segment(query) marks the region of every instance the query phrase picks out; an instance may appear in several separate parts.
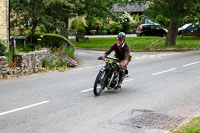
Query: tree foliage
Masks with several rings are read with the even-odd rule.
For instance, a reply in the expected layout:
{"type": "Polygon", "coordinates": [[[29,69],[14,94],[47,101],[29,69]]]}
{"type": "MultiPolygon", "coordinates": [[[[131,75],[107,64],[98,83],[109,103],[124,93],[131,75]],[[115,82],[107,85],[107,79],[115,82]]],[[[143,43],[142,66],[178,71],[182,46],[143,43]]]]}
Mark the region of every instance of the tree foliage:
{"type": "Polygon", "coordinates": [[[184,20],[186,20],[186,18],[190,17],[192,21],[193,19],[199,15],[199,9],[200,0],[189,0],[191,1],[185,0],[151,0],[154,1],[150,3],[150,8],[145,12],[149,12],[150,15],[153,16],[157,15],[155,16],[161,15],[166,18],[173,19],[178,25],[182,25],[184,24],[184,20]]]}
{"type": "Polygon", "coordinates": [[[55,32],[58,27],[66,27],[69,18],[76,15],[75,11],[74,13],[75,8],[75,4],[69,0],[68,1],[64,0],[15,0],[11,0],[12,18],[12,22],[11,22],[14,27],[20,27],[20,29],[27,29],[31,31],[30,33],[31,39],[34,34],[35,33],[37,28],[38,28],[44,32],[55,32]]]}
{"type": "MultiPolygon", "coordinates": [[[[158,16],[160,16],[164,19],[168,19],[169,21],[168,29],[168,33],[166,41],[166,45],[176,45],[176,38],[178,31],[178,27],[182,26],[184,23],[188,23],[188,21],[193,22],[195,21],[199,21],[200,9],[200,0],[145,0],[149,2],[149,8],[146,12],[152,17],[154,18],[158,16]]],[[[128,2],[146,2],[143,0],[131,0],[128,2]]]]}
{"type": "Polygon", "coordinates": [[[12,23],[13,27],[19,27],[23,28],[28,29],[32,32],[30,32],[31,37],[35,32],[38,26],[42,31],[47,32],[54,32],[61,27],[67,27],[68,23],[68,19],[72,17],[84,14],[90,19],[93,17],[97,17],[106,18],[111,16],[115,16],[113,11],[111,10],[114,3],[124,1],[122,0],[11,0],[11,5],[13,17],[12,19],[12,23]]]}
{"type": "Polygon", "coordinates": [[[75,29],[77,33],[81,34],[85,34],[86,32],[84,23],[79,19],[75,19],[77,20],[72,21],[72,29],[75,29]]]}

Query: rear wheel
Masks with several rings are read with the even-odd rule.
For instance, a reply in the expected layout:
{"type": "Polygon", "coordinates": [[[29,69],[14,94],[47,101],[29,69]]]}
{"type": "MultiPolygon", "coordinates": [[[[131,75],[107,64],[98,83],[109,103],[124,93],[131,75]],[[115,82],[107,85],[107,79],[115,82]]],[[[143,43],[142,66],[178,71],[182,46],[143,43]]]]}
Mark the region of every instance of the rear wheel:
{"type": "Polygon", "coordinates": [[[97,76],[94,84],[94,88],[93,91],[95,96],[99,96],[104,89],[105,87],[105,79],[106,75],[105,71],[102,72],[100,71],[97,76]]]}

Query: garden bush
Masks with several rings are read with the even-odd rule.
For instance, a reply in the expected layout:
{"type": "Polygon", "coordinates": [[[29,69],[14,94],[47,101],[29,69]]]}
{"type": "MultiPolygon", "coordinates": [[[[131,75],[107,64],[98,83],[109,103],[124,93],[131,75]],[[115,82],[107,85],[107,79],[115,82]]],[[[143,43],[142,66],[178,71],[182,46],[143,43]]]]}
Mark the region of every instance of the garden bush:
{"type": "Polygon", "coordinates": [[[122,25],[116,22],[115,23],[111,23],[106,26],[106,28],[111,34],[120,32],[122,29],[122,25]]]}
{"type": "Polygon", "coordinates": [[[86,29],[86,33],[88,34],[92,34],[97,32],[98,31],[99,27],[99,25],[97,19],[93,16],[87,15],[86,18],[86,25],[87,25],[86,29]],[[92,33],[90,32],[95,30],[96,32],[92,32],[92,33]]]}
{"type": "Polygon", "coordinates": [[[84,24],[80,19],[75,19],[77,20],[72,21],[72,29],[75,29],[77,33],[84,34],[86,33],[85,25],[84,24]]]}
{"type": "Polygon", "coordinates": [[[56,34],[50,33],[48,34],[44,34],[41,36],[42,40],[42,42],[41,42],[43,46],[44,47],[53,48],[51,49],[56,48],[57,48],[61,46],[65,45],[65,47],[70,47],[74,50],[75,50],[75,46],[66,38],[62,36],[56,34]]]}
{"type": "Polygon", "coordinates": [[[6,50],[5,42],[1,40],[0,41],[0,56],[5,56],[6,50]]]}

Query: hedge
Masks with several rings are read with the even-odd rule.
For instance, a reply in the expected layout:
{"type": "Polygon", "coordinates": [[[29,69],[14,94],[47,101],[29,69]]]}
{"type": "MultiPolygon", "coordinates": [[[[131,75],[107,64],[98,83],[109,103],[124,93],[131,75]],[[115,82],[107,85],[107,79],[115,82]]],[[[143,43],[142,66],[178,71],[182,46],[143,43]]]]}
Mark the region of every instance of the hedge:
{"type": "Polygon", "coordinates": [[[68,47],[72,47],[75,51],[75,47],[73,43],[72,43],[66,38],[60,35],[52,33],[46,33],[48,34],[43,34],[41,38],[42,38],[42,41],[43,47],[56,48],[57,48],[62,45],[66,45],[68,47]]]}
{"type": "Polygon", "coordinates": [[[77,19],[73,21],[72,22],[72,29],[75,29],[76,31],[76,32],[84,34],[86,33],[86,31],[84,23],[81,21],[83,20],[77,19]]]}

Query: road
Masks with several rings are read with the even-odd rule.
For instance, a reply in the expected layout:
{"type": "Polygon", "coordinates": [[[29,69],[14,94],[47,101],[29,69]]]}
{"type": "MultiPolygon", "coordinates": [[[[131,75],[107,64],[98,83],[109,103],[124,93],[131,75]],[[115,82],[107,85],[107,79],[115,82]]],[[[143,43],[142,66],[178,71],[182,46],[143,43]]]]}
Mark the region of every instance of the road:
{"type": "Polygon", "coordinates": [[[0,132],[3,133],[162,133],[169,132],[172,127],[176,126],[200,112],[200,68],[200,51],[178,52],[157,52],[153,53],[149,52],[145,53],[141,52],[132,53],[133,59],[128,68],[130,77],[124,80],[122,89],[115,91],[105,91],[98,97],[94,97],[92,90],[93,85],[96,75],[104,62],[95,59],[104,52],[102,51],[76,50],[76,54],[79,59],[80,64],[77,68],[71,69],[65,72],[53,72],[42,74],[38,74],[5,81],[0,81],[0,132]]]}

